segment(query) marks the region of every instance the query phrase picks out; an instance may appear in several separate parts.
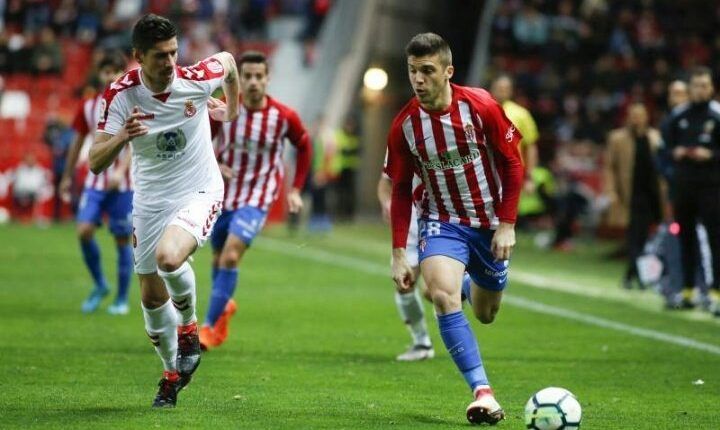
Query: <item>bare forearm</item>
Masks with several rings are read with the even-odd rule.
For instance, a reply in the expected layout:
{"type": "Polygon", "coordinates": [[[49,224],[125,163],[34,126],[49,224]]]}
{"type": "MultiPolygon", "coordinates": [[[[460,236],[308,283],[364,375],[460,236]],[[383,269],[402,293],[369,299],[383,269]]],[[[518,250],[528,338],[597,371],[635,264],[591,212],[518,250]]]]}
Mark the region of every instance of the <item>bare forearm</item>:
{"type": "Polygon", "coordinates": [[[65,168],[63,174],[63,179],[68,179],[72,176],[76,166],[80,151],[81,150],[84,136],[78,135],[73,142],[68,151],[66,158],[65,168]]]}
{"type": "Polygon", "coordinates": [[[226,73],[222,85],[223,90],[227,103],[227,111],[228,121],[234,120],[239,115],[239,102],[238,104],[240,90],[239,85],[239,75],[234,57],[228,53],[223,53],[222,60],[226,73]]]}
{"type": "Polygon", "coordinates": [[[381,205],[385,204],[391,200],[392,192],[392,185],[391,181],[387,178],[382,176],[379,181],[377,187],[377,196],[379,201],[381,205]]]}
{"type": "Polygon", "coordinates": [[[90,169],[93,173],[97,174],[108,168],[117,157],[127,141],[120,136],[112,136],[105,134],[97,133],[94,145],[90,148],[89,157],[89,161],[90,169]]]}

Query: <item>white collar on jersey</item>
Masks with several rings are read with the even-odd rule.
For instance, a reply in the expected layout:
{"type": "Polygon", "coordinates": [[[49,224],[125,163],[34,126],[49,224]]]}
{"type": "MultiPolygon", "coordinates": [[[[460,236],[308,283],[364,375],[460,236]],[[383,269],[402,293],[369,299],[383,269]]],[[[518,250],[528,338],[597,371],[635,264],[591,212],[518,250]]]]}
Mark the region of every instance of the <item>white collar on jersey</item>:
{"type": "Polygon", "coordinates": [[[139,72],[139,78],[141,86],[146,90],[153,95],[158,94],[162,94],[168,92],[173,83],[176,78],[177,70],[175,69],[172,75],[172,79],[164,89],[158,92],[153,92],[145,83],[143,77],[144,73],[143,72],[142,67],[140,67],[139,72]]]}

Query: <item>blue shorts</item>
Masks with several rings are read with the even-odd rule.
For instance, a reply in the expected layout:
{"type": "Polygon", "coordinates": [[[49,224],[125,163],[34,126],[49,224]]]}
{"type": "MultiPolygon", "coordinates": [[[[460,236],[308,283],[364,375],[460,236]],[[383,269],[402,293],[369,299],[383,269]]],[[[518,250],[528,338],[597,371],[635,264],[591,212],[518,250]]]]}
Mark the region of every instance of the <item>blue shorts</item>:
{"type": "Polygon", "coordinates": [[[491,242],[494,234],[494,230],[473,228],[434,220],[420,220],[420,238],[418,247],[420,263],[427,257],[442,255],[455,259],[465,264],[467,272],[475,284],[490,291],[502,291],[506,287],[509,264],[509,260],[495,262],[491,249],[491,242]]]}
{"type": "Polygon", "coordinates": [[[249,247],[253,240],[262,229],[265,223],[267,216],[267,212],[256,207],[252,206],[245,206],[233,211],[223,211],[216,222],[212,232],[211,241],[212,248],[217,251],[222,249],[229,233],[231,233],[238,237],[249,247]]]}
{"type": "Polygon", "coordinates": [[[86,223],[98,225],[102,225],[102,220],[103,214],[107,214],[109,221],[109,228],[112,234],[116,236],[129,236],[132,232],[132,207],[133,191],[120,192],[116,191],[102,191],[86,188],[83,191],[79,204],[76,219],[77,223],[86,223]]]}

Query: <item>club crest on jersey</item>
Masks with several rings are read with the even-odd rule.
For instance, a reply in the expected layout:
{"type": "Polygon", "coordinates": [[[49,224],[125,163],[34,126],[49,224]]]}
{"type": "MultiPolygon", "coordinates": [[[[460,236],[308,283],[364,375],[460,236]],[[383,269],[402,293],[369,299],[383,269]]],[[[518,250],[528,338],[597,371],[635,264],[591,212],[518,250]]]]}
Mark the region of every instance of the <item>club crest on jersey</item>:
{"type": "Polygon", "coordinates": [[[185,101],[185,106],[184,113],[186,117],[190,117],[194,116],[197,112],[197,109],[194,104],[192,100],[189,99],[185,101]]]}
{"type": "Polygon", "coordinates": [[[466,140],[469,142],[474,142],[475,140],[475,131],[474,126],[470,123],[469,123],[464,126],[464,131],[466,140]]]}
{"type": "Polygon", "coordinates": [[[185,153],[184,150],[187,144],[186,137],[181,129],[163,132],[158,134],[156,140],[156,146],[159,152],[156,157],[166,160],[171,160],[179,158],[185,153]]]}

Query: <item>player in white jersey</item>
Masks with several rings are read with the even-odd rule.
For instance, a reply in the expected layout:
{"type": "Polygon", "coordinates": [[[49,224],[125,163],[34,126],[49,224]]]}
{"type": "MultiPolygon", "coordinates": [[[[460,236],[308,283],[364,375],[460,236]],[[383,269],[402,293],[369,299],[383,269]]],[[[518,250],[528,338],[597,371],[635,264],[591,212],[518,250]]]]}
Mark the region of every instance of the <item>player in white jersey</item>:
{"type": "Polygon", "coordinates": [[[227,182],[223,211],[212,234],[211,242],[214,256],[213,269],[213,283],[208,310],[200,334],[201,346],[206,349],[220,346],[227,338],[229,321],[236,308],[233,296],[238,280],[240,262],[255,237],[263,228],[269,208],[278,197],[283,179],[283,153],[286,138],[297,150],[295,176],[287,198],[288,208],[291,213],[297,213],[303,207],[300,192],[309,169],[311,147],[309,137],[296,112],[266,94],[268,79],[268,66],[266,57],[261,52],[247,51],[239,58],[238,63],[241,94],[239,118],[235,121],[224,124],[221,134],[218,161],[224,177],[227,182]]]}
{"type": "Polygon", "coordinates": [[[153,407],[174,407],[178,392],[188,383],[200,360],[200,349],[195,311],[195,274],[186,259],[208,238],[221,208],[223,193],[223,180],[213,152],[208,116],[219,121],[230,121],[238,117],[237,103],[218,104],[210,96],[221,84],[227,100],[237,100],[239,91],[237,69],[232,54],[221,52],[188,67],[177,67],[178,40],[176,26],[164,17],[150,14],[144,16],[135,24],[132,35],[133,55],[140,65],[114,82],[105,92],[95,143],[90,150],[90,169],[96,174],[109,167],[120,152],[130,142],[132,147],[132,169],[135,188],[133,203],[133,239],[135,270],[139,277],[146,331],[162,361],[165,369],[153,407]]]}
{"type": "MultiPolygon", "coordinates": [[[[94,282],[94,288],[81,307],[83,312],[88,313],[97,310],[102,300],[110,292],[102,269],[100,249],[95,239],[95,228],[102,224],[103,213],[107,215],[109,228],[115,239],[117,250],[117,265],[118,287],[116,301],[107,309],[110,314],[125,314],[129,311],[127,300],[132,268],[132,248],[130,242],[132,227],[131,219],[132,201],[132,186],[129,169],[131,155],[129,148],[125,148],[110,168],[98,175],[89,172],[86,177],[77,212],[77,232],[83,259],[94,282]]],[[[60,192],[63,199],[69,201],[73,179],[80,153],[89,135],[94,137],[104,88],[125,72],[126,62],[121,53],[107,52],[98,64],[98,75],[101,86],[101,93],[83,100],[73,121],[76,137],[68,151],[65,168],[60,183],[60,192]]]]}
{"type": "MultiPolygon", "coordinates": [[[[420,294],[430,300],[427,290],[421,283],[419,279],[420,270],[417,251],[418,237],[417,210],[413,207],[406,249],[407,260],[415,275],[413,282],[406,286],[396,286],[395,301],[400,317],[407,327],[412,339],[412,345],[404,352],[395,358],[399,361],[417,361],[434,358],[434,351],[425,319],[424,309],[420,294]]],[[[384,170],[377,185],[377,194],[381,206],[383,218],[386,222],[390,222],[390,204],[392,193],[392,181],[384,170]]],[[[422,180],[418,176],[413,182],[413,195],[422,194],[423,190],[422,180]]]]}

